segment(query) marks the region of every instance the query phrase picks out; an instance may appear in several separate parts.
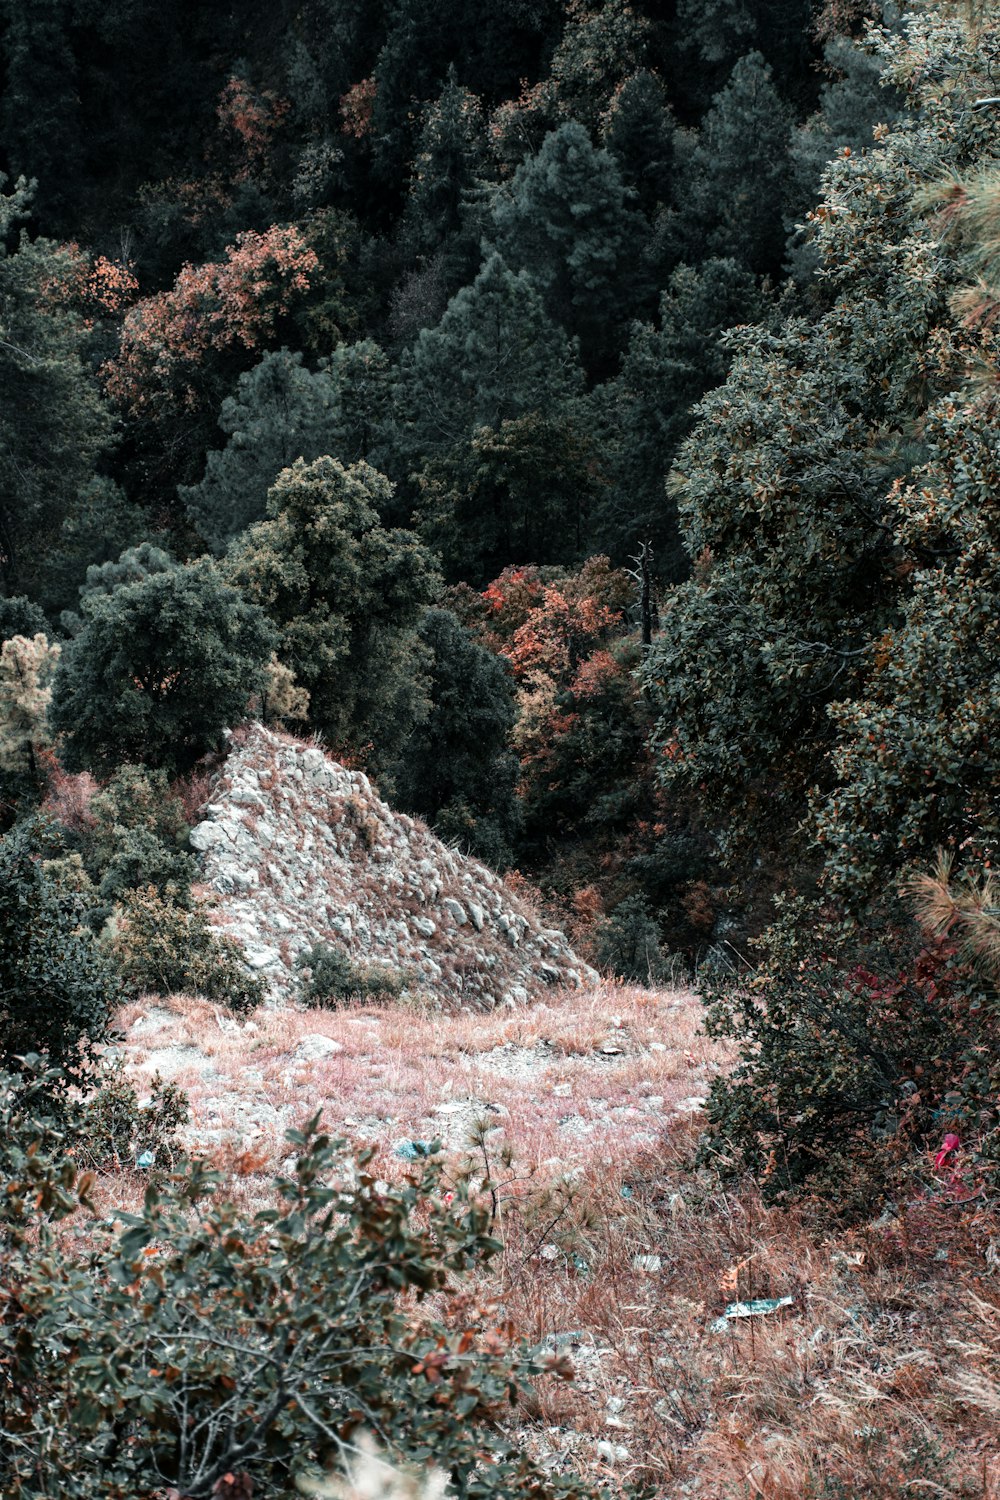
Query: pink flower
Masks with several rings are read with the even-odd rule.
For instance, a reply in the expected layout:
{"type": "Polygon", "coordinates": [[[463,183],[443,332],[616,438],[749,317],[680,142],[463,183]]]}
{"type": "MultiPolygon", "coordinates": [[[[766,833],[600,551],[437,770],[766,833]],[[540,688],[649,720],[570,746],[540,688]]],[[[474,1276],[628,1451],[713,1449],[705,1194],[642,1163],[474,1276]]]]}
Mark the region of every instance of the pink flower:
{"type": "Polygon", "coordinates": [[[961,1143],[959,1137],[951,1132],[944,1136],[941,1146],[936,1155],[934,1161],[935,1169],[940,1170],[945,1166],[950,1155],[961,1148],[961,1143]]]}

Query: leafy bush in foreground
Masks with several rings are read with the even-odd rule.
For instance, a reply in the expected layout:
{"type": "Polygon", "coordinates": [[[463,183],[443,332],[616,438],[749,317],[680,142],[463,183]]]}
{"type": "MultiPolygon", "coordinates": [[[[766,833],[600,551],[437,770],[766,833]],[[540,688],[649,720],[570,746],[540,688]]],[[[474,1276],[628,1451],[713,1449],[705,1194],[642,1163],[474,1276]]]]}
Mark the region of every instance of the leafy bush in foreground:
{"type": "Polygon", "coordinates": [[[141,1212],[93,1226],[87,1258],[68,1258],[55,1225],[89,1197],[89,1178],[77,1176],[51,1133],[31,1152],[31,1116],[16,1111],[7,1080],[0,1079],[0,1139],[14,1140],[0,1153],[0,1277],[8,1298],[0,1332],[0,1490],[7,1500],[159,1500],[166,1488],[191,1500],[237,1491],[265,1500],[289,1495],[297,1474],[310,1473],[367,1429],[375,1434],[391,1459],[445,1468],[458,1496],[582,1497],[587,1491],[572,1477],[547,1477],[499,1435],[500,1422],[539,1364],[506,1326],[490,1326],[487,1308],[452,1302],[457,1327],[444,1323],[424,1305],[428,1294],[446,1294],[454,1277],[500,1248],[487,1234],[488,1216],[458,1189],[456,1206],[446,1206],[437,1162],[399,1187],[381,1190],[369,1170],[372,1150],[347,1160],[314,1120],[288,1137],[299,1154],[293,1171],[273,1183],[275,1206],[251,1216],[219,1194],[220,1177],[196,1162],[147,1193],[141,1212]]]}

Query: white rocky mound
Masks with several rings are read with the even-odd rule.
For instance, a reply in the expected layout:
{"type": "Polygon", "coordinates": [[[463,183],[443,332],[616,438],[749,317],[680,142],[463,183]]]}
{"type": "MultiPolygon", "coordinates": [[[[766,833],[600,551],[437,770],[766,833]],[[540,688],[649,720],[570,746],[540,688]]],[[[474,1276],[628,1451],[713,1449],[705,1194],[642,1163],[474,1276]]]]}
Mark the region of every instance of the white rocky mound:
{"type": "Polygon", "coordinates": [[[202,820],[191,832],[191,844],[202,855],[203,877],[219,896],[214,922],[243,945],[248,964],[268,980],[272,1001],[294,998],[297,982],[295,956],[321,941],[344,950],[351,959],[407,972],[409,989],[473,1009],[525,1002],[546,986],[580,986],[599,977],[574,956],[563,933],[541,926],[535,914],[487,867],[447,847],[420,822],[394,812],[378,797],[365,774],[347,770],[316,748],[255,724],[232,748],[202,820]]]}

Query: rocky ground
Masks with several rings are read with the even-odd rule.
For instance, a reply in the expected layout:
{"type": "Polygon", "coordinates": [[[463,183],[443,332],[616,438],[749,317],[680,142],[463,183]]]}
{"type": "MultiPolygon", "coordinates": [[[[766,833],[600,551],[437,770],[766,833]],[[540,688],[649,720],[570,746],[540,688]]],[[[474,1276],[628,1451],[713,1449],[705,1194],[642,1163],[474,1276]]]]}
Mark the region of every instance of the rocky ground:
{"type": "Polygon", "coordinates": [[[495,1148],[505,1142],[527,1169],[552,1174],[587,1161],[622,1162],[657,1143],[671,1119],[698,1111],[719,1060],[718,1048],[699,1035],[700,1008],[691,994],[600,985],[583,990],[561,991],[514,1011],[504,1008],[487,1016],[394,1005],[313,1011],[287,1006],[264,1007],[243,1021],[202,1000],[176,998],[128,1006],[122,1013],[123,1050],[130,1071],[148,1082],[157,1074],[182,1086],[192,1102],[189,1144],[231,1153],[254,1148],[275,1159],[282,1150],[283,1132],[320,1108],[330,1130],[376,1145],[388,1171],[405,1142],[441,1140],[448,1151],[463,1152],[484,1125],[495,1148]]]}
{"type": "Polygon", "coordinates": [[[495,873],[442,843],[420,822],[390,810],[363,773],[346,770],[316,747],[255,724],[235,742],[190,843],[202,856],[204,879],[219,899],[215,921],[243,945],[248,964],[266,978],[272,1000],[280,1001],[296,991],[295,959],[314,944],[326,941],[355,960],[403,972],[409,994],[481,1010],[500,1004],[520,1005],[548,989],[594,984],[598,976],[574,955],[562,932],[549,928],[495,873]]]}

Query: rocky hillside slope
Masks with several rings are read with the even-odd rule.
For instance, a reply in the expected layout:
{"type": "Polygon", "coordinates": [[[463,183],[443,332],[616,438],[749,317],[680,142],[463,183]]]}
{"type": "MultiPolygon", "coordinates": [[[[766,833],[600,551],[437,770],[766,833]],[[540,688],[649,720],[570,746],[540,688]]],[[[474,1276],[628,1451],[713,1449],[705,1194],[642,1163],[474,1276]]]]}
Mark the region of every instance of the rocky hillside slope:
{"type": "Polygon", "coordinates": [[[255,724],[235,742],[200,823],[191,830],[191,845],[201,854],[204,880],[219,896],[215,922],[243,945],[248,964],[266,978],[274,1001],[294,995],[296,956],[321,940],[343,950],[351,959],[405,971],[409,990],[429,993],[441,1001],[478,1009],[525,1002],[550,985],[577,987],[598,977],[575,957],[562,932],[542,926],[534,912],[485,866],[447,847],[420,822],[394,812],[379,798],[365,774],[345,769],[317,748],[255,724]]]}

